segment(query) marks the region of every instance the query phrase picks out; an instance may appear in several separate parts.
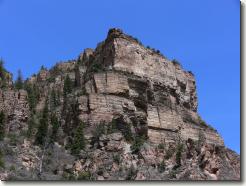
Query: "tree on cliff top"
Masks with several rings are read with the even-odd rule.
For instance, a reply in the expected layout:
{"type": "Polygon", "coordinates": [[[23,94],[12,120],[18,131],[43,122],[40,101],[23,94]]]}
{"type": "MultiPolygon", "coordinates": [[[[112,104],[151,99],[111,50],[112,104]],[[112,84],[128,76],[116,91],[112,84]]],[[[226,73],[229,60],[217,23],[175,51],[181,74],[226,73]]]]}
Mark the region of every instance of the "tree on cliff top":
{"type": "Polygon", "coordinates": [[[3,81],[5,78],[5,73],[6,71],[4,67],[4,63],[2,59],[0,59],[0,77],[3,81]]]}
{"type": "Polygon", "coordinates": [[[23,81],[23,77],[21,71],[22,70],[18,70],[18,76],[16,81],[15,82],[15,88],[18,90],[22,89],[24,84],[23,81]]]}

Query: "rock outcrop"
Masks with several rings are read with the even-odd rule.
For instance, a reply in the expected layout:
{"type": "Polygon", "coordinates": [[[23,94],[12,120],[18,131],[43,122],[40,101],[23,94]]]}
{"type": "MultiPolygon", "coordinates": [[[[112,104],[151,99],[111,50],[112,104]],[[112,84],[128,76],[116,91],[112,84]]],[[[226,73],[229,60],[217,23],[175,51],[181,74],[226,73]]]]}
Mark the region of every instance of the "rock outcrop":
{"type": "MultiPolygon", "coordinates": [[[[76,60],[58,63],[50,70],[42,67],[38,74],[29,78],[24,84],[35,88],[38,96],[34,109],[30,104],[30,92],[23,90],[15,90],[10,82],[8,88],[0,91],[0,111],[4,111],[7,116],[6,133],[22,136],[14,141],[14,148],[11,153],[4,156],[10,170],[5,169],[0,173],[1,179],[27,180],[123,180],[240,180],[240,159],[238,155],[225,147],[222,139],[217,131],[203,121],[197,112],[198,103],[195,78],[191,72],[185,71],[177,61],[170,61],[157,51],[145,47],[136,39],[124,33],[118,29],[110,29],[105,41],[99,43],[95,50],[91,49],[85,49],[76,60]],[[45,146],[39,147],[35,142],[35,129],[30,138],[23,135],[23,131],[29,131],[38,126],[30,126],[28,122],[32,117],[39,118],[46,103],[48,105],[49,113],[58,116],[59,124],[55,138],[51,119],[48,120],[49,126],[47,130],[46,139],[52,139],[45,146]],[[76,117],[84,123],[83,133],[84,132],[85,145],[78,155],[72,154],[72,147],[78,126],[76,117]],[[69,81],[73,88],[64,88],[69,81]],[[18,171],[13,171],[10,165],[18,167],[18,171]]],[[[13,137],[7,137],[0,144],[5,149],[11,148],[13,137]]]]}

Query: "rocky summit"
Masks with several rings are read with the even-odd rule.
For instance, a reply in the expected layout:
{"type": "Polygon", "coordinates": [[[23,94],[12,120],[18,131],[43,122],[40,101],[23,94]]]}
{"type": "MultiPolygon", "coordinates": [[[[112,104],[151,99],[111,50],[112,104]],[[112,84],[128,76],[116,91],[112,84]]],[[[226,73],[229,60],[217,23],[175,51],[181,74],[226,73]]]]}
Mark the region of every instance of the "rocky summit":
{"type": "Polygon", "coordinates": [[[38,73],[23,81],[20,72],[17,80],[13,82],[11,74],[6,71],[1,61],[0,77],[0,180],[131,180],[240,180],[240,156],[224,146],[223,140],[216,130],[202,120],[197,112],[198,102],[195,78],[192,72],[184,70],[177,60],[169,60],[157,50],[145,46],[137,39],[124,33],[119,29],[110,29],[105,40],[97,45],[96,49],[85,49],[77,59],[58,63],[53,68],[49,69],[42,67],[38,73]]]}

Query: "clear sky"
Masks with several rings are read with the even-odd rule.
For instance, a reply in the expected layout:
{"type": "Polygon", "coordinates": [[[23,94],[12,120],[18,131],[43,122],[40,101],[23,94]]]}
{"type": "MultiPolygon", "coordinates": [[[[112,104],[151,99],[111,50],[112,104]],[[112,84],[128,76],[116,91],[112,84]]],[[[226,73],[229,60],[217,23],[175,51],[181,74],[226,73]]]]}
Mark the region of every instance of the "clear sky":
{"type": "Polygon", "coordinates": [[[142,43],[158,49],[169,59],[177,58],[186,70],[191,70],[195,75],[197,84],[199,111],[203,119],[217,129],[224,139],[226,146],[240,153],[240,4],[239,0],[116,0],[92,0],[88,1],[78,0],[0,0],[0,56],[4,59],[6,68],[16,76],[17,69],[21,69],[25,78],[37,72],[41,65],[49,67],[62,60],[75,59],[84,48],[95,48],[98,42],[104,40],[110,27],[118,27],[142,41],[142,43]]]}

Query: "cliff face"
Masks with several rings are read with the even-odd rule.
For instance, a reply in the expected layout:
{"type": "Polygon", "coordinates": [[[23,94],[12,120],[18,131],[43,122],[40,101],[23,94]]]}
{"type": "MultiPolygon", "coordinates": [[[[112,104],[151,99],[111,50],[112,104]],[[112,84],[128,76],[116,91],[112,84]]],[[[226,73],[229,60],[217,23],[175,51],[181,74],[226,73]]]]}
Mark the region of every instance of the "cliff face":
{"type": "MultiPolygon", "coordinates": [[[[39,99],[34,109],[36,113],[40,113],[43,109],[46,101],[49,106],[49,112],[55,113],[59,119],[59,130],[56,142],[48,145],[43,149],[35,145],[34,138],[23,138],[16,144],[15,155],[7,155],[5,159],[11,164],[21,167],[26,171],[23,177],[17,172],[4,170],[4,174],[0,174],[3,179],[41,179],[45,180],[76,179],[119,180],[129,179],[142,180],[221,180],[225,179],[234,180],[240,179],[240,162],[237,154],[225,148],[223,140],[219,135],[217,131],[203,121],[197,112],[198,105],[195,79],[193,74],[182,69],[181,65],[174,61],[170,61],[158,52],[143,46],[139,41],[117,29],[111,29],[105,41],[99,43],[96,49],[87,49],[79,55],[79,59],[59,63],[49,70],[42,68],[40,72],[26,81],[27,85],[36,87],[39,93],[39,99]],[[75,107],[79,107],[76,113],[78,117],[84,124],[84,134],[86,142],[85,148],[81,151],[79,156],[73,156],[67,147],[73,143],[77,127],[76,122],[68,120],[74,116],[68,113],[74,113],[75,107]],[[65,96],[64,87],[65,82],[68,77],[74,85],[71,92],[65,96]],[[56,99],[59,103],[54,105],[51,93],[55,91],[56,99]],[[53,163],[47,163],[44,159],[48,159],[53,163]],[[49,151],[49,157],[44,156],[49,151]],[[113,124],[116,129],[112,130],[113,124]],[[99,130],[100,125],[103,129],[99,130]],[[12,160],[14,156],[16,160],[12,160]]],[[[0,110],[4,110],[8,118],[6,132],[21,135],[21,131],[27,131],[29,126],[26,121],[31,117],[30,106],[27,101],[29,96],[25,90],[14,90],[10,84],[8,89],[0,90],[0,110]]],[[[48,129],[47,137],[52,134],[52,130],[48,129]]],[[[8,144],[6,139],[1,145],[8,144]]]]}

